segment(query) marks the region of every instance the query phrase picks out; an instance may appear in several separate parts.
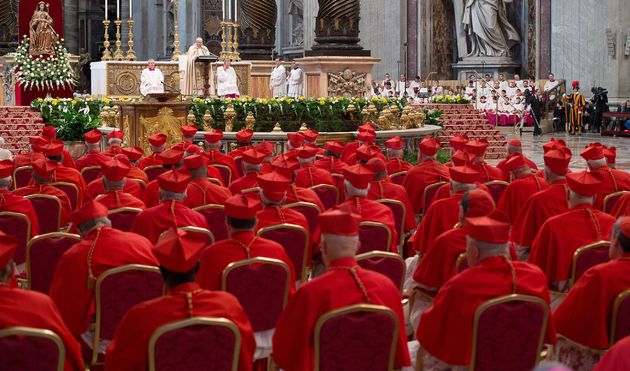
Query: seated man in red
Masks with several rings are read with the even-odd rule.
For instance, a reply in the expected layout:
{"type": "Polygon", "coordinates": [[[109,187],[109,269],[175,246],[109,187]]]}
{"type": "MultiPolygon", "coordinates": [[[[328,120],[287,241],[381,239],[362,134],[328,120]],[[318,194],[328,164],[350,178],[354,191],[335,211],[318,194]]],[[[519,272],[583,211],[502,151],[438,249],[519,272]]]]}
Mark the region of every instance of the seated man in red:
{"type": "Polygon", "coordinates": [[[32,136],[28,138],[29,142],[29,147],[30,151],[26,153],[18,154],[14,155],[13,162],[15,169],[25,166],[30,166],[35,160],[40,159],[45,159],[41,145],[47,142],[45,139],[39,136],[32,136]]]}
{"type": "Polygon", "coordinates": [[[148,178],[146,174],[143,170],[138,167],[138,164],[144,153],[143,149],[139,147],[125,147],[127,148],[122,148],[122,152],[129,160],[131,166],[129,171],[127,174],[127,178],[135,181],[136,180],[143,182],[145,186],[148,184],[148,178]]]}
{"type": "MultiPolygon", "coordinates": [[[[60,162],[66,167],[71,168],[75,168],[75,164],[73,158],[65,148],[62,148],[60,156],[61,156],[60,162]]],[[[56,128],[52,126],[45,126],[42,131],[41,137],[43,137],[47,141],[57,141],[56,133],[57,135],[56,128]]]]}
{"type": "Polygon", "coordinates": [[[569,291],[563,302],[558,306],[554,314],[557,332],[572,341],[598,352],[591,352],[582,347],[578,347],[563,339],[559,339],[556,353],[560,361],[578,370],[574,357],[578,357],[581,362],[580,366],[592,368],[599,359],[602,353],[608,349],[613,304],[618,295],[630,288],[630,222],[630,217],[622,217],[614,225],[609,253],[612,261],[597,265],[586,271],[569,291]]]}
{"type": "Polygon", "coordinates": [[[343,169],[347,167],[347,164],[339,160],[339,158],[344,148],[344,144],[341,142],[337,142],[331,141],[325,143],[324,157],[317,159],[314,163],[316,167],[326,170],[334,174],[343,174],[343,169]]]}
{"type": "MultiPolygon", "coordinates": [[[[306,188],[296,186],[295,183],[291,183],[285,199],[285,205],[300,202],[305,202],[315,204],[321,212],[325,209],[318,195],[313,190],[306,188]]],[[[295,175],[295,171],[299,166],[297,160],[291,159],[285,155],[279,155],[271,162],[272,169],[282,174],[290,179],[294,179],[295,175]]]]}
{"type": "Polygon", "coordinates": [[[68,197],[64,192],[59,189],[49,185],[51,181],[55,170],[58,166],[57,162],[43,159],[38,159],[33,164],[33,172],[32,176],[34,184],[17,189],[12,193],[15,195],[24,196],[36,194],[43,194],[57,197],[61,204],[61,216],[60,225],[65,227],[68,223],[72,212],[72,206],[68,197]]]}
{"type": "Polygon", "coordinates": [[[601,371],[622,370],[630,368],[630,336],[626,336],[609,349],[598,363],[594,369],[594,371],[601,371]]]}
{"type": "MultiPolygon", "coordinates": [[[[22,196],[17,194],[11,193],[9,190],[12,184],[13,165],[11,160],[0,161],[0,212],[14,212],[26,215],[30,222],[30,238],[32,238],[39,233],[39,224],[37,216],[30,201],[22,196]]],[[[16,261],[17,264],[21,265],[25,261],[16,261]]],[[[8,230],[5,232],[12,232],[8,230]]]]}
{"type": "MultiPolygon", "coordinates": [[[[185,141],[186,145],[185,146],[184,159],[193,155],[199,155],[203,156],[204,152],[203,149],[195,144],[188,144],[185,141]]],[[[208,165],[206,166],[207,178],[208,178],[221,183],[221,186],[223,186],[223,179],[219,170],[214,167],[208,165]]]]}
{"type": "MultiPolygon", "coordinates": [[[[477,308],[485,302],[505,295],[518,294],[536,296],[549,303],[550,299],[545,277],[539,268],[527,263],[510,261],[508,253],[508,238],[510,225],[486,216],[467,219],[464,228],[467,233],[467,242],[466,255],[470,268],[458,274],[451,279],[439,290],[431,307],[422,314],[416,333],[416,337],[424,353],[424,369],[448,369],[458,366],[468,367],[471,359],[473,336],[473,321],[477,308]]],[[[549,317],[545,337],[545,343],[553,345],[556,341],[553,321],[549,317]]]]}
{"type": "MultiPolygon", "coordinates": [[[[221,153],[222,145],[223,131],[214,129],[213,130],[204,134],[206,152],[205,155],[209,160],[209,165],[219,165],[228,167],[230,169],[231,177],[231,181],[235,181],[239,177],[239,173],[232,157],[221,153]]],[[[227,188],[229,185],[224,182],[224,184],[227,188]]]]}
{"type": "Polygon", "coordinates": [[[341,161],[348,163],[349,159],[354,156],[357,148],[363,144],[372,145],[376,137],[375,129],[368,123],[365,124],[360,126],[359,125],[357,139],[355,142],[348,143],[344,148],[344,150],[340,157],[341,161]]]}
{"type": "Polygon", "coordinates": [[[485,154],[488,147],[488,142],[486,138],[481,138],[483,139],[471,140],[466,143],[465,148],[467,152],[475,155],[472,167],[481,174],[479,181],[482,183],[486,183],[495,180],[499,180],[503,181],[507,180],[501,170],[486,163],[484,159],[485,154]]]}
{"type": "MultiPolygon", "coordinates": [[[[517,154],[522,154],[522,144],[520,140],[515,137],[507,142],[506,148],[507,152],[506,158],[500,161],[495,167],[501,170],[504,174],[505,179],[510,179],[510,171],[504,167],[507,161],[513,156],[517,154]]],[[[525,162],[531,169],[534,172],[539,171],[535,163],[526,157],[523,158],[525,162]]]]}
{"type": "Polygon", "coordinates": [[[72,215],[72,222],[81,236],[81,241],[75,244],[63,254],[57,266],[50,289],[50,296],[58,307],[62,317],[73,335],[77,338],[83,338],[88,345],[92,344],[91,340],[94,335],[93,330],[90,326],[94,319],[94,294],[95,284],[99,276],[104,272],[110,269],[129,264],[157,265],[157,261],[152,253],[152,245],[146,238],[132,233],[111,229],[111,223],[107,217],[109,211],[104,206],[96,201],[88,201],[77,211],[72,215]]]}
{"type": "Polygon", "coordinates": [[[547,276],[549,287],[558,291],[566,291],[574,254],[577,249],[588,244],[603,240],[610,240],[612,229],[615,219],[611,216],[593,208],[594,200],[599,189],[603,185],[598,173],[583,171],[566,174],[566,178],[569,189],[568,204],[569,211],[550,218],[543,224],[532,244],[529,262],[538,265],[547,276]]]}
{"type": "Polygon", "coordinates": [[[100,166],[110,158],[102,153],[101,153],[100,149],[100,145],[102,134],[98,129],[94,129],[82,135],[84,139],[87,149],[87,153],[79,158],[75,163],[77,170],[81,171],[84,167],[100,166]]]}
{"type": "MultiPolygon", "coordinates": [[[[86,194],[87,198],[94,199],[106,192],[106,186],[105,184],[108,180],[113,181],[105,176],[105,169],[114,163],[115,168],[120,164],[125,167],[127,174],[131,166],[131,165],[127,157],[123,154],[119,154],[109,158],[109,161],[103,165],[102,175],[100,179],[96,179],[90,182],[87,187],[86,194]]],[[[119,189],[141,200],[143,196],[143,189],[138,183],[127,179],[125,174],[123,178],[119,180],[117,185],[119,189]]],[[[111,190],[113,188],[113,184],[110,182],[108,186],[111,190]]]]}
{"type": "Polygon", "coordinates": [[[147,238],[154,244],[157,242],[162,232],[173,226],[179,227],[192,226],[208,229],[208,226],[205,217],[201,214],[187,207],[183,203],[186,197],[186,189],[192,178],[182,170],[172,170],[160,175],[157,179],[159,187],[160,204],[146,209],[137,215],[133,223],[132,231],[147,238]]]}
{"type": "Polygon", "coordinates": [[[165,150],[165,144],[168,137],[164,134],[158,133],[148,137],[148,140],[152,153],[148,156],[144,158],[139,162],[138,167],[139,169],[143,169],[149,166],[160,165],[162,164],[162,162],[158,155],[165,150]]]}
{"type": "Polygon", "coordinates": [[[63,152],[64,144],[62,141],[54,139],[42,145],[42,149],[47,159],[57,162],[59,166],[55,170],[53,176],[53,182],[64,182],[73,184],[78,189],[77,205],[82,204],[87,187],[85,182],[79,171],[74,168],[63,165],[63,152]]]}
{"type": "Polygon", "coordinates": [[[620,191],[626,191],[630,190],[630,175],[628,172],[610,168],[607,166],[607,162],[603,152],[602,144],[596,143],[590,145],[583,151],[579,154],[587,161],[589,171],[598,175],[602,182],[595,195],[594,209],[602,210],[604,198],[608,195],[620,191]]]}
{"type": "Polygon", "coordinates": [[[309,188],[318,185],[324,184],[335,185],[335,183],[329,171],[319,168],[314,165],[318,149],[317,147],[309,146],[302,146],[296,150],[298,160],[301,168],[297,170],[295,174],[295,185],[299,187],[309,188]]]}
{"type": "MultiPolygon", "coordinates": [[[[184,152],[180,149],[169,148],[156,156],[156,159],[160,161],[161,165],[166,171],[173,170],[180,170],[183,166],[183,160],[184,152]]],[[[159,204],[159,185],[156,178],[154,180],[148,183],[145,189],[143,199],[147,207],[155,206],[159,204]]]]}
{"type": "Polygon", "coordinates": [[[399,172],[408,171],[413,167],[413,165],[401,159],[404,153],[403,148],[403,141],[398,135],[385,141],[386,151],[386,159],[387,157],[386,167],[388,175],[391,175],[399,172]]]}
{"type": "Polygon", "coordinates": [[[192,208],[213,204],[223,205],[226,199],[231,196],[231,192],[226,188],[209,181],[207,178],[208,162],[208,158],[202,155],[192,155],[184,159],[184,164],[190,175],[192,180],[187,186],[186,197],[184,203],[187,207],[192,208]]]}
{"type": "Polygon", "coordinates": [[[515,224],[522,210],[523,206],[530,196],[547,188],[548,186],[546,182],[532,172],[533,169],[526,163],[525,158],[522,154],[516,153],[507,160],[504,167],[512,176],[512,181],[504,191],[501,196],[497,204],[497,210],[503,213],[511,224],[515,224]]]}
{"type": "Polygon", "coordinates": [[[181,127],[182,137],[182,142],[194,143],[193,142],[194,137],[198,130],[198,128],[194,125],[186,125],[181,127]]]}
{"type": "MultiPolygon", "coordinates": [[[[235,134],[237,142],[238,148],[227,153],[227,155],[233,158],[240,157],[245,150],[251,149],[251,140],[253,136],[253,129],[242,129],[235,134]]],[[[237,169],[241,175],[242,169],[237,169]]]]}
{"type": "Polygon", "coordinates": [[[545,221],[554,216],[568,211],[567,198],[567,185],[565,177],[568,171],[568,166],[571,159],[571,152],[567,147],[562,147],[557,149],[551,150],[544,154],[544,178],[550,187],[531,196],[525,203],[519,216],[513,223],[511,238],[519,255],[519,260],[527,260],[531,245],[538,232],[545,221]]]}
{"type": "MultiPolygon", "coordinates": [[[[451,157],[458,151],[465,151],[465,146],[469,139],[466,134],[455,133],[452,138],[448,139],[450,146],[450,151],[451,157]]],[[[453,166],[462,166],[456,164],[452,161],[444,165],[448,167],[453,166]]]]}
{"type": "Polygon", "coordinates": [[[616,168],[616,147],[614,146],[609,147],[603,146],[603,151],[605,158],[606,156],[607,166],[610,168],[616,168]]]}
{"type": "Polygon", "coordinates": [[[111,157],[122,153],[122,146],[121,146],[124,136],[124,131],[116,129],[107,134],[106,138],[108,145],[108,147],[104,154],[111,157]]]}
{"type": "MultiPolygon", "coordinates": [[[[118,325],[114,338],[107,349],[105,361],[105,369],[115,371],[131,371],[148,369],[148,357],[149,341],[154,332],[163,325],[195,317],[225,318],[235,324],[240,334],[238,370],[251,370],[255,345],[251,324],[238,300],[231,294],[220,291],[202,290],[194,280],[199,267],[199,258],[205,247],[205,241],[198,234],[170,228],[152,250],[159,262],[166,289],[164,296],[138,304],[129,310],[118,325]]],[[[199,364],[200,368],[213,366],[199,364]]]]}
{"type": "MultiPolygon", "coordinates": [[[[333,310],[356,304],[369,304],[386,306],[396,314],[400,330],[404,327],[404,318],[399,291],[389,278],[373,271],[361,268],[354,259],[359,247],[359,227],[361,216],[354,213],[347,204],[338,208],[321,214],[318,219],[322,230],[321,252],[325,263],[328,268],[327,273],[303,285],[290,300],[278,322],[273,339],[273,359],[280,368],[289,371],[305,371],[314,370],[315,362],[314,335],[317,322],[324,315],[333,310]]],[[[404,331],[400,331],[396,344],[394,367],[398,369],[411,365],[404,331]]]]}
{"type": "Polygon", "coordinates": [[[253,148],[251,148],[244,151],[239,155],[242,157],[242,172],[244,175],[231,183],[229,189],[233,195],[240,193],[245,190],[257,187],[257,177],[259,172],[260,172],[265,155],[261,152],[253,148]]]}
{"type": "MultiPolygon", "coordinates": [[[[416,214],[423,212],[424,198],[424,191],[427,186],[438,182],[447,181],[450,179],[448,168],[444,165],[436,161],[437,152],[439,148],[439,142],[435,139],[427,136],[420,142],[419,149],[419,153],[418,164],[408,171],[407,175],[402,184],[410,198],[413,208],[413,213],[416,214]]],[[[425,214],[428,211],[424,210],[425,214]]]]}
{"type": "Polygon", "coordinates": [[[15,269],[13,258],[18,242],[12,237],[0,232],[0,331],[12,327],[27,327],[51,331],[60,337],[65,349],[64,371],[81,371],[85,370],[82,358],[80,345],[67,328],[56,306],[48,296],[37,292],[24,290],[12,287],[11,283],[15,269]]]}
{"type": "Polygon", "coordinates": [[[145,209],[145,205],[142,200],[124,190],[126,182],[134,183],[128,179],[127,175],[131,166],[124,155],[117,155],[104,165],[103,164],[102,177],[103,193],[94,198],[110,210],[126,207],[145,209]]]}

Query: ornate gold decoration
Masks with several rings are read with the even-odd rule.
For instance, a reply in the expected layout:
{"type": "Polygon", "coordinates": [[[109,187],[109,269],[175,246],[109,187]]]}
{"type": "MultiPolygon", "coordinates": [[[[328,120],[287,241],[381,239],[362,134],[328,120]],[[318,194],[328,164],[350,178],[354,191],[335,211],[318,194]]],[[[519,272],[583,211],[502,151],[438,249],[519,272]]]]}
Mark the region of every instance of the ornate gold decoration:
{"type": "Polygon", "coordinates": [[[348,68],[343,71],[335,73],[328,73],[328,95],[335,97],[344,97],[348,98],[355,97],[363,97],[366,90],[366,73],[358,74],[348,68]]]}
{"type": "Polygon", "coordinates": [[[233,123],[236,116],[236,112],[231,104],[229,104],[224,113],[224,117],[226,121],[225,130],[225,132],[232,132],[233,130],[233,123]]]}
{"type": "Polygon", "coordinates": [[[124,118],[123,123],[123,133],[124,131],[123,138],[123,144],[126,146],[131,145],[131,128],[130,124],[129,117],[127,114],[124,118]]]}
{"type": "Polygon", "coordinates": [[[308,130],[308,128],[306,124],[306,123],[303,122],[301,125],[300,129],[299,127],[299,132],[304,132],[308,130]]]}
{"type": "Polygon", "coordinates": [[[391,104],[389,108],[391,124],[394,128],[396,128],[400,126],[400,111],[397,105],[393,104],[391,104]]]}
{"type": "Polygon", "coordinates": [[[374,103],[370,103],[367,108],[368,116],[368,120],[372,122],[376,122],[377,118],[378,111],[374,103]]]}
{"type": "Polygon", "coordinates": [[[122,20],[118,19],[114,21],[114,22],[116,29],[116,40],[115,44],[116,48],[114,52],[113,59],[115,60],[122,61],[124,58],[121,47],[121,28],[122,20]]]}
{"type": "Polygon", "coordinates": [[[109,125],[109,113],[110,107],[106,105],[101,109],[101,112],[99,113],[99,117],[101,121],[101,127],[108,127],[109,125]]]}
{"type": "Polygon", "coordinates": [[[180,56],[180,49],[179,51],[180,45],[179,37],[178,22],[178,0],[170,0],[173,2],[174,16],[174,50],[171,59],[173,61],[178,61],[180,56]]]}
{"type": "Polygon", "coordinates": [[[239,24],[237,23],[233,23],[233,43],[232,60],[236,61],[240,61],[241,60],[239,51],[238,50],[239,45],[238,40],[238,32],[239,24]]]}
{"type": "Polygon", "coordinates": [[[274,129],[273,127],[272,132],[283,132],[283,131],[279,122],[278,122],[274,125],[274,129]]]}
{"type": "Polygon", "coordinates": [[[212,126],[213,118],[209,110],[206,110],[206,111],[202,118],[204,125],[204,131],[210,131],[212,130],[212,126]]]}
{"type": "MultiPolygon", "coordinates": [[[[108,63],[106,67],[106,96],[111,97],[140,97],[140,78],[142,70],[147,67],[143,64],[123,62],[121,63],[108,63]]],[[[180,80],[179,75],[179,65],[176,63],[168,62],[166,63],[157,63],[157,67],[161,70],[165,78],[165,91],[179,91],[180,80]]]]}
{"type": "Polygon", "coordinates": [[[222,29],[221,36],[221,52],[219,56],[219,60],[224,60],[228,57],[227,54],[228,53],[227,48],[227,38],[228,22],[222,21],[220,24],[222,29]]]}
{"type": "Polygon", "coordinates": [[[253,112],[248,112],[245,122],[246,120],[246,129],[253,129],[256,122],[256,120],[253,114],[253,112]]]}
{"type": "Polygon", "coordinates": [[[119,105],[115,105],[110,109],[111,121],[113,127],[119,128],[120,126],[120,116],[121,108],[119,105]]]}
{"type": "Polygon", "coordinates": [[[390,130],[393,128],[392,127],[389,115],[390,115],[388,109],[385,109],[380,112],[378,119],[378,123],[381,130],[390,130]]]}
{"type": "Polygon", "coordinates": [[[192,110],[190,110],[186,118],[187,124],[190,125],[195,125],[195,116],[192,110]]]}
{"type": "Polygon", "coordinates": [[[184,118],[180,119],[175,116],[173,110],[168,107],[160,108],[156,117],[148,117],[140,116],[139,121],[141,132],[144,134],[141,136],[143,147],[146,152],[150,152],[148,141],[148,137],[159,132],[167,135],[168,139],[166,146],[182,141],[181,127],[185,122],[184,118]]]}
{"type": "Polygon", "coordinates": [[[133,48],[134,44],[133,39],[133,25],[134,21],[132,19],[128,19],[127,23],[128,23],[129,30],[128,35],[128,49],[126,57],[126,60],[133,61],[137,60],[135,52],[133,48]]]}
{"type": "Polygon", "coordinates": [[[112,59],[112,56],[110,51],[109,30],[109,26],[111,22],[107,19],[106,18],[103,22],[104,28],[104,40],[103,44],[104,48],[101,59],[103,61],[108,61],[112,59]]]}

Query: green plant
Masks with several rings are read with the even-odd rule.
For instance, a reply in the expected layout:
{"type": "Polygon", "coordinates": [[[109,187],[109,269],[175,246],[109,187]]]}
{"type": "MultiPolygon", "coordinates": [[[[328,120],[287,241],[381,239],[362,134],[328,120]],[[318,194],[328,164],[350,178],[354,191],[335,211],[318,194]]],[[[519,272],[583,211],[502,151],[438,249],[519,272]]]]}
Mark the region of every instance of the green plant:
{"type": "Polygon", "coordinates": [[[413,152],[408,152],[404,153],[403,158],[403,160],[413,165],[416,165],[418,162],[418,152],[416,151],[411,151],[413,152]]]}
{"type": "Polygon", "coordinates": [[[95,100],[91,98],[83,99],[62,99],[50,98],[49,96],[43,99],[39,98],[32,101],[31,107],[40,111],[44,122],[48,125],[54,126],[57,130],[57,137],[62,140],[69,141],[78,141],[83,140],[82,135],[86,132],[98,127],[100,123],[99,115],[103,107],[110,104],[110,100],[106,98],[99,100],[95,100]]]}
{"type": "Polygon", "coordinates": [[[41,89],[48,88],[57,88],[72,87],[77,84],[77,79],[69,61],[69,53],[63,45],[64,39],[60,39],[54,46],[55,54],[47,56],[38,56],[34,58],[29,54],[30,39],[25,37],[16,49],[15,64],[16,62],[15,71],[18,84],[26,89],[33,88],[41,89]]]}
{"type": "Polygon", "coordinates": [[[437,161],[443,164],[451,161],[451,157],[449,149],[441,148],[438,150],[437,157],[437,161]]]}

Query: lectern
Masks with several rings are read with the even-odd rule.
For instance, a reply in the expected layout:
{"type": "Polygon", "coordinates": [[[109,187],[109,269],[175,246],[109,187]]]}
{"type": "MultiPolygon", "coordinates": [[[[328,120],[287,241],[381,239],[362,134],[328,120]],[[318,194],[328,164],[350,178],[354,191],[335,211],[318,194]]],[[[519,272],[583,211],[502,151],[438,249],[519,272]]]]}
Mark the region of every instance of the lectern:
{"type": "Polygon", "coordinates": [[[210,55],[204,56],[198,56],[194,62],[203,64],[203,69],[204,91],[204,97],[206,98],[210,97],[210,87],[211,87],[209,79],[210,79],[211,67],[212,63],[218,60],[217,56],[211,53],[210,55]]]}

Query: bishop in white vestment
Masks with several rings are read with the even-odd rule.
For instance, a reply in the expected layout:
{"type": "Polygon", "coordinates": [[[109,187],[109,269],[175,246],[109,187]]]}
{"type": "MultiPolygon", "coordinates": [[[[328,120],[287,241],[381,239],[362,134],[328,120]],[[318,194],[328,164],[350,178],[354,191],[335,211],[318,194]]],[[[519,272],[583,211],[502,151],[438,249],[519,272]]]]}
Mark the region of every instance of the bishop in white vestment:
{"type": "Polygon", "coordinates": [[[141,74],[140,93],[144,96],[154,93],[164,93],[164,78],[163,74],[160,69],[155,67],[155,62],[153,59],[149,59],[148,63],[148,67],[143,70],[141,74]]]}
{"type": "Polygon", "coordinates": [[[229,59],[225,59],[223,66],[217,68],[216,77],[217,75],[217,94],[219,97],[232,98],[236,98],[240,96],[239,92],[238,87],[237,77],[234,69],[230,65],[231,63],[229,59]]]}
{"type": "Polygon", "coordinates": [[[273,97],[276,98],[286,96],[286,76],[287,76],[285,67],[281,63],[280,58],[275,58],[275,66],[272,71],[270,79],[270,89],[273,97]]]}

